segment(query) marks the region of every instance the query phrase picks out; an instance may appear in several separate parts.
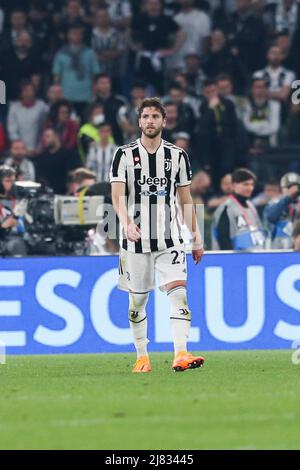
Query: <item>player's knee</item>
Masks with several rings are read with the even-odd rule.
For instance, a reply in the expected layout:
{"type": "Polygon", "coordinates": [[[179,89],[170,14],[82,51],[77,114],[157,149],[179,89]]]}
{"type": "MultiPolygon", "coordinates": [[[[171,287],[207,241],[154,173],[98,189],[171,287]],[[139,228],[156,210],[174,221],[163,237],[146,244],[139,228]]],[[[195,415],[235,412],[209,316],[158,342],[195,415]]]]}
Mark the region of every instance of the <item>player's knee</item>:
{"type": "Polygon", "coordinates": [[[191,313],[188,306],[187,300],[187,296],[186,287],[182,285],[173,288],[168,291],[167,294],[171,304],[171,317],[182,318],[188,320],[191,318],[191,313]]]}
{"type": "Polygon", "coordinates": [[[146,314],[145,310],[147,302],[149,297],[149,293],[130,293],[129,297],[130,301],[129,306],[129,320],[133,322],[137,322],[141,321],[145,318],[146,314]]]}

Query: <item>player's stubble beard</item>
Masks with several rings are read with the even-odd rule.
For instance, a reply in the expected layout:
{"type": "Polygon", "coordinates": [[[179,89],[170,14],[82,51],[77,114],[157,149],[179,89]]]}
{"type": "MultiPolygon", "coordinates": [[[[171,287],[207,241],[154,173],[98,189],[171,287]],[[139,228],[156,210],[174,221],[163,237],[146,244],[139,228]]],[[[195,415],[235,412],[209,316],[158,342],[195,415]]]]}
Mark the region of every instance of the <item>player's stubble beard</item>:
{"type": "Polygon", "coordinates": [[[161,126],[152,133],[149,133],[147,130],[147,128],[141,128],[142,134],[144,134],[147,138],[152,139],[154,139],[162,132],[163,126],[161,126]]]}

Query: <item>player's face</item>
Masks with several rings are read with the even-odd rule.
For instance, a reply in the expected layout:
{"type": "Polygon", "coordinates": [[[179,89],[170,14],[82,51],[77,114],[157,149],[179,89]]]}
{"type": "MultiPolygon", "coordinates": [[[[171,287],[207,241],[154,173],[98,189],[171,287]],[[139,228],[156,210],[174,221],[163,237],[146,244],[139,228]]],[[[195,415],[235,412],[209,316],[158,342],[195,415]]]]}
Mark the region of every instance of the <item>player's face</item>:
{"type": "Polygon", "coordinates": [[[149,138],[154,138],[161,133],[163,128],[165,127],[166,121],[163,117],[159,110],[154,107],[146,107],[142,112],[141,116],[139,120],[139,126],[141,129],[143,134],[149,138]]]}
{"type": "Polygon", "coordinates": [[[252,179],[238,183],[234,183],[233,185],[233,189],[235,193],[244,197],[249,198],[251,197],[254,189],[255,184],[253,180],[252,179]]]}

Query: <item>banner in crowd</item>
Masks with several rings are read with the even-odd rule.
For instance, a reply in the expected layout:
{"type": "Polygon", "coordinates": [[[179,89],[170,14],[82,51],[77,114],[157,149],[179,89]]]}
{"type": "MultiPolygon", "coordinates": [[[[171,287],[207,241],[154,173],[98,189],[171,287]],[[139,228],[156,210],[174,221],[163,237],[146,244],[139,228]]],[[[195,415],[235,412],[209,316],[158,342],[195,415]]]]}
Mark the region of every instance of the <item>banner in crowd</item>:
{"type": "MultiPolygon", "coordinates": [[[[128,323],[128,294],[117,289],[118,256],[100,257],[83,257],[2,259],[0,271],[0,343],[5,345],[8,354],[87,353],[133,351],[130,329],[128,323]]],[[[212,350],[261,349],[290,348],[293,341],[300,339],[300,255],[295,253],[207,254],[197,267],[188,255],[188,293],[189,305],[192,312],[192,323],[190,339],[190,350],[212,350]]],[[[169,307],[166,295],[157,289],[151,294],[148,305],[149,351],[172,351],[172,344],[169,321],[169,307]]]]}

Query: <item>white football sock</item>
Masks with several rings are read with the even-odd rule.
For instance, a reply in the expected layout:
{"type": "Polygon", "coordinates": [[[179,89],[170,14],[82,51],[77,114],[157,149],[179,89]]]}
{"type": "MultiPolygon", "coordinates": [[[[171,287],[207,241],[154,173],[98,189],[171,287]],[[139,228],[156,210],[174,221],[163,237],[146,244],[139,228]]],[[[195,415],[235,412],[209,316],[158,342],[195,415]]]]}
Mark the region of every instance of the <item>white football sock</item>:
{"type": "Polygon", "coordinates": [[[138,358],[144,356],[148,355],[147,350],[147,345],[149,341],[147,338],[147,317],[145,308],[149,297],[149,293],[135,293],[129,292],[129,299],[130,303],[129,308],[129,321],[134,343],[136,350],[138,358]]]}
{"type": "Polygon", "coordinates": [[[174,349],[175,355],[183,351],[187,351],[187,342],[189,335],[190,330],[191,314],[187,304],[187,295],[185,286],[179,286],[170,290],[167,294],[170,301],[171,309],[170,319],[174,345],[174,349]]]}

